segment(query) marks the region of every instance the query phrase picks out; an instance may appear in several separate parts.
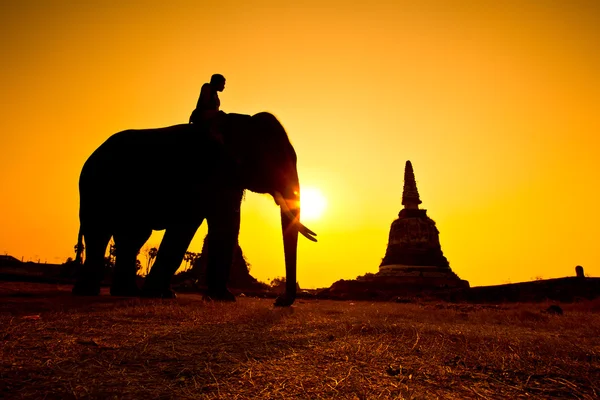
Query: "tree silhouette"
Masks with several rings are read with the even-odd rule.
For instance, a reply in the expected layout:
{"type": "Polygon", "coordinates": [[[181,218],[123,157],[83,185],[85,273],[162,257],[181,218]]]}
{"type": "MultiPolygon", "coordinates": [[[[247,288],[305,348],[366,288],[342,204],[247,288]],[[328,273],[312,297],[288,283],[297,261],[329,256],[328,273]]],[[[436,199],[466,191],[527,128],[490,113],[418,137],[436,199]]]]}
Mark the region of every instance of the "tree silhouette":
{"type": "Polygon", "coordinates": [[[284,277],[276,277],[271,280],[270,285],[273,288],[277,288],[281,286],[284,286],[285,288],[286,278],[284,277]]]}
{"type": "Polygon", "coordinates": [[[197,259],[200,257],[200,253],[190,252],[191,251],[186,251],[184,258],[185,263],[184,270],[186,271],[192,268],[197,259]]]}
{"type": "Polygon", "coordinates": [[[78,243],[74,245],[75,259],[76,260],[80,263],[83,263],[83,260],[79,258],[80,253],[82,255],[85,248],[84,244],[82,243],[80,244],[78,243]]]}
{"type": "Polygon", "coordinates": [[[146,246],[144,249],[144,253],[147,261],[145,271],[142,272],[143,276],[147,276],[153,263],[155,258],[156,258],[158,251],[159,250],[155,247],[151,247],[146,246]]]}
{"type": "MultiPolygon", "coordinates": [[[[270,285],[271,289],[273,289],[278,292],[282,292],[281,293],[285,292],[286,284],[286,278],[284,277],[276,277],[271,280],[270,285]]],[[[298,282],[296,282],[296,287],[298,291],[300,291],[300,287],[298,282]]]]}
{"type": "Polygon", "coordinates": [[[109,252],[108,256],[105,257],[105,266],[109,268],[113,268],[115,264],[116,256],[116,247],[114,242],[111,238],[109,252]]]}

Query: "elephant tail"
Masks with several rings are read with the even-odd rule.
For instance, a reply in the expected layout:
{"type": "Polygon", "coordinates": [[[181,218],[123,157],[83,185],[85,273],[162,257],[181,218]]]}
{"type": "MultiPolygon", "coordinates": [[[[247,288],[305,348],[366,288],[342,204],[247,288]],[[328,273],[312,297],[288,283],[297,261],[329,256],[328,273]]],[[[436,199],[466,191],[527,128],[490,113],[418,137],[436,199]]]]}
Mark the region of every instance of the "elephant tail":
{"type": "Polygon", "coordinates": [[[78,236],[78,239],[76,247],[76,257],[75,262],[78,264],[82,264],[82,257],[84,248],[83,241],[83,234],[81,224],[80,224],[78,236]]]}

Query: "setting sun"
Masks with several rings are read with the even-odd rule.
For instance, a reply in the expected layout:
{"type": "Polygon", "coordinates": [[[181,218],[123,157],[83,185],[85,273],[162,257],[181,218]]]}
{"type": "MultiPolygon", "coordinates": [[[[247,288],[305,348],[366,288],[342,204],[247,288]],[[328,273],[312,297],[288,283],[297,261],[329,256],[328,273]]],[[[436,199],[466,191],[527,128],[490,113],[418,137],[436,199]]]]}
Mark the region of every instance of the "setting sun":
{"type": "Polygon", "coordinates": [[[317,220],[321,217],[327,205],[327,202],[321,191],[319,189],[312,187],[308,187],[301,190],[301,220],[306,221],[317,220]]]}

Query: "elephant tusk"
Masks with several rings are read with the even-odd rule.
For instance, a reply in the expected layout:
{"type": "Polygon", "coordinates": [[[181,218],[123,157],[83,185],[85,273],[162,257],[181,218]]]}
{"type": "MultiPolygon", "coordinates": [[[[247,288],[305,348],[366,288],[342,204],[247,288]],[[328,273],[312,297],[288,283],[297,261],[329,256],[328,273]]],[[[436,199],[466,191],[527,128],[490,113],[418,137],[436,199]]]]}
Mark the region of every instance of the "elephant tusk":
{"type": "Polygon", "coordinates": [[[298,229],[299,233],[300,233],[308,239],[314,242],[317,242],[317,239],[313,236],[316,236],[316,233],[315,233],[303,225],[299,222],[296,222],[298,229]]]}
{"type": "Polygon", "coordinates": [[[292,221],[296,221],[296,218],[291,211],[288,206],[286,201],[283,197],[280,192],[276,191],[274,194],[275,202],[279,205],[286,216],[292,221]]]}
{"type": "Polygon", "coordinates": [[[274,197],[276,202],[281,208],[283,212],[292,222],[296,227],[299,233],[300,233],[308,239],[314,242],[318,240],[313,236],[317,236],[317,234],[303,225],[290,210],[285,199],[283,197],[279,191],[274,192],[274,197]]]}

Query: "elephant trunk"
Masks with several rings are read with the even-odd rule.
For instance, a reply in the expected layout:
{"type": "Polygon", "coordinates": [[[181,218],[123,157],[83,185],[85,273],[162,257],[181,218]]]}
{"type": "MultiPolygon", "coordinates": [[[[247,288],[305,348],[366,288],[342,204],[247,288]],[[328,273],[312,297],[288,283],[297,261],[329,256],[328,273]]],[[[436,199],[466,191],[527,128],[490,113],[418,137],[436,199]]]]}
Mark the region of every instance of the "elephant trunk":
{"type": "MultiPolygon", "coordinates": [[[[297,255],[298,233],[298,225],[300,216],[299,199],[299,195],[297,191],[284,191],[284,195],[278,192],[275,193],[275,199],[281,210],[281,222],[284,250],[286,277],[286,284],[285,293],[279,296],[274,304],[277,306],[291,306],[295,300],[297,289],[297,255]]],[[[292,188],[298,188],[297,182],[292,188]]]]}
{"type": "MultiPolygon", "coordinates": [[[[274,192],[274,197],[281,210],[281,221],[286,271],[286,286],[285,293],[277,298],[274,306],[289,306],[293,304],[295,300],[297,292],[297,246],[299,233],[312,241],[317,241],[315,233],[300,223],[300,197],[297,189],[284,197],[281,192],[274,192]]],[[[300,188],[297,183],[293,188],[300,188]]]]}
{"type": "MultiPolygon", "coordinates": [[[[293,222],[282,210],[281,215],[282,229],[284,248],[286,275],[286,285],[285,294],[277,300],[276,305],[281,306],[288,306],[292,304],[296,298],[297,284],[297,253],[298,231],[295,227],[293,222]]],[[[296,220],[299,219],[299,215],[300,209],[293,210],[296,220]]]]}

